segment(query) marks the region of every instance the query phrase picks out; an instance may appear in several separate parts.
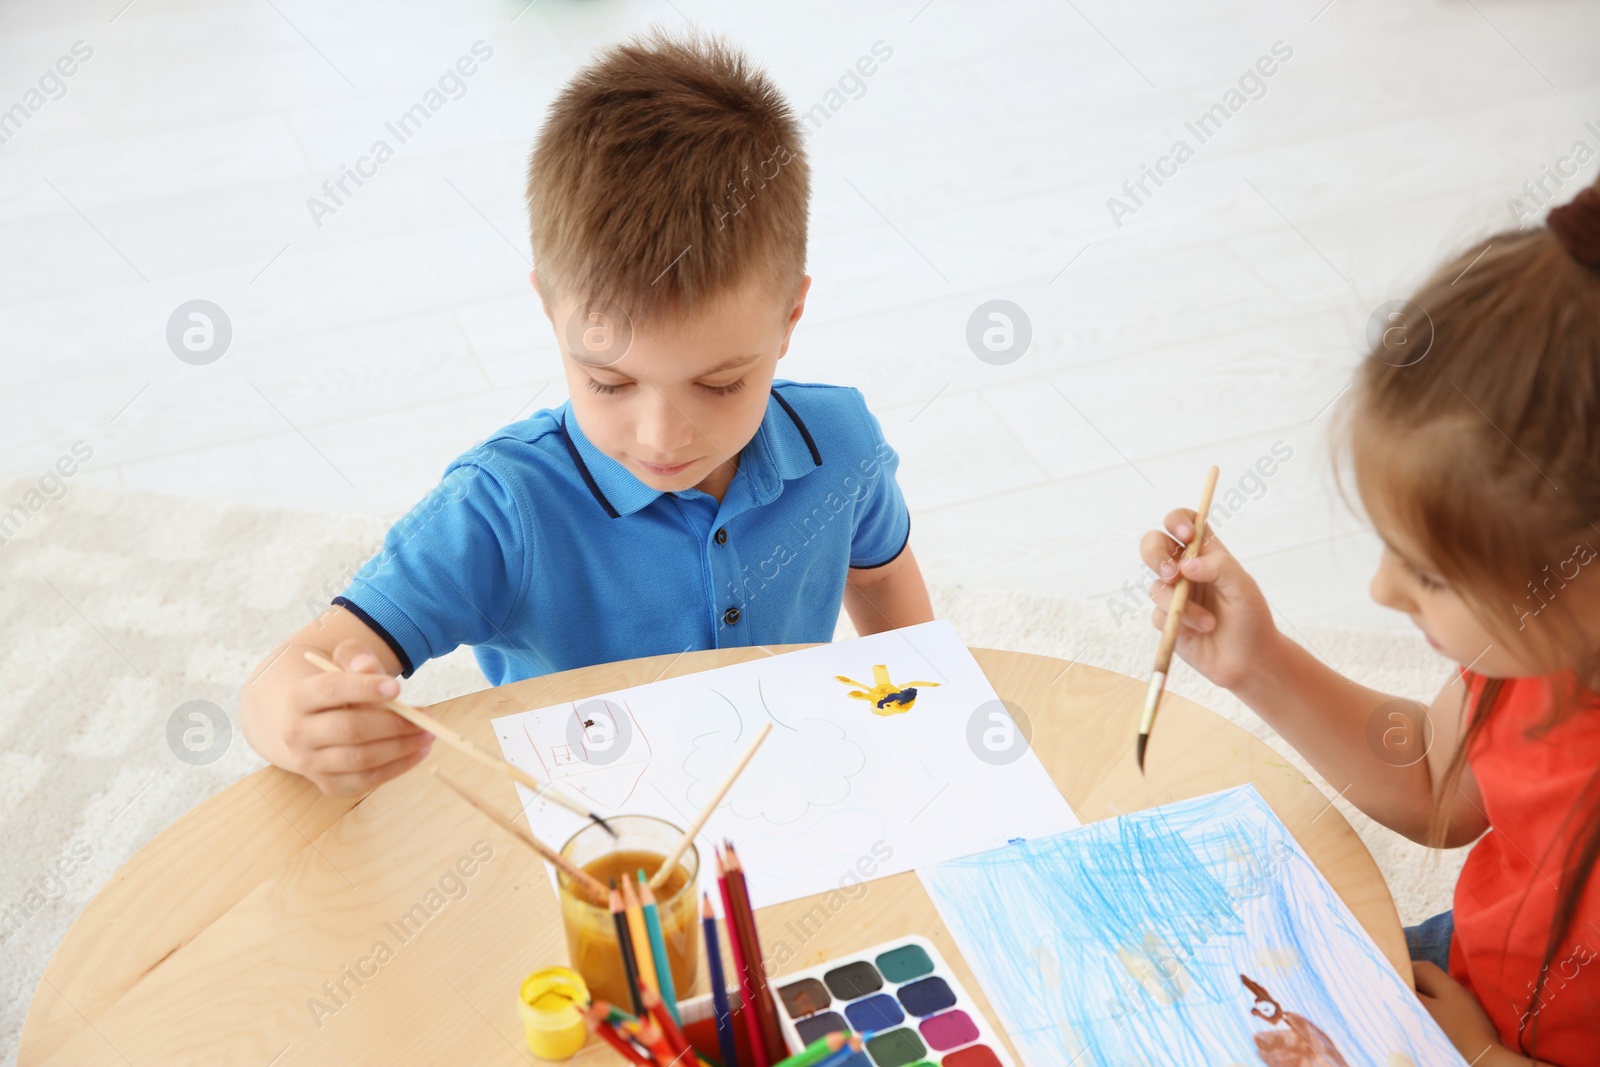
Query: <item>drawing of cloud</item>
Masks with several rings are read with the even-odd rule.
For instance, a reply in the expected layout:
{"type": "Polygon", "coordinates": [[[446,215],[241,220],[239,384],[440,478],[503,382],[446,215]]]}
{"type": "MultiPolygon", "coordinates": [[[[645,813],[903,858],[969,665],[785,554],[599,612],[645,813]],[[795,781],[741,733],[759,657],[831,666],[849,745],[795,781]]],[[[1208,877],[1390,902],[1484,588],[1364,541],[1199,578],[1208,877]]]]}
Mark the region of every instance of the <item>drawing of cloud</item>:
{"type": "MultiPolygon", "coordinates": [[[[799,823],[811,810],[830,808],[848,801],[853,779],[865,766],[866,754],[834,721],[812,718],[791,726],[780,722],[730,793],[727,803],[733,816],[747,820],[760,819],[780,827],[799,823]]],[[[737,730],[717,730],[697,737],[683,767],[691,782],[687,796],[692,809],[703,807],[740,754],[745,742],[736,741],[737,730]]]]}
{"type": "Polygon", "coordinates": [[[796,833],[791,827],[775,827],[767,834],[743,833],[735,841],[747,875],[776,880],[800,879],[819,871],[824,872],[832,884],[853,885],[861,880],[855,866],[863,857],[872,856],[874,844],[881,848],[888,833],[887,823],[879,813],[852,807],[833,807],[811,822],[805,829],[807,848],[794,848],[796,833]]]}

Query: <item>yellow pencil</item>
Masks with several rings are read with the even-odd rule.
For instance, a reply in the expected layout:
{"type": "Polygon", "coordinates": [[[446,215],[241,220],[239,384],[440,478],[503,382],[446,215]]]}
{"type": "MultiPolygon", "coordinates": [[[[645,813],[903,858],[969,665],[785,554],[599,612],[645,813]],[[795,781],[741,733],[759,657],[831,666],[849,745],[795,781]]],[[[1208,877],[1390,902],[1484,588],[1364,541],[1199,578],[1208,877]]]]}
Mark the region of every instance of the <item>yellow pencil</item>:
{"type": "Polygon", "coordinates": [[[636,956],[641,987],[660,992],[647,926],[638,893],[633,878],[624,876],[620,879],[627,921],[636,956]]]}

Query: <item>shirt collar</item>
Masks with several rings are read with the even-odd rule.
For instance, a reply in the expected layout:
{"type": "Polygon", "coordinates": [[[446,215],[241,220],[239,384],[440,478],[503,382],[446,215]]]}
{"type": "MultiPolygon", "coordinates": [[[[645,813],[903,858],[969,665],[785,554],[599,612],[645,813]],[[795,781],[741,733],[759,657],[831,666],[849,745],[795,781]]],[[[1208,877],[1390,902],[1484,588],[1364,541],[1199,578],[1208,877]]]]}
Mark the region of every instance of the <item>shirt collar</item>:
{"type": "MultiPolygon", "coordinates": [[[[773,388],[758,432],[740,453],[740,464],[733,480],[748,479],[758,503],[766,503],[780,493],[783,481],[803,476],[822,465],[821,455],[809,429],[794,408],[773,388]]],[[[644,484],[624,466],[603,452],[587,439],[571,410],[570,400],[560,408],[560,421],[567,450],[591,494],[610,517],[616,518],[636,512],[651,503],[663,493],[644,484]]]]}

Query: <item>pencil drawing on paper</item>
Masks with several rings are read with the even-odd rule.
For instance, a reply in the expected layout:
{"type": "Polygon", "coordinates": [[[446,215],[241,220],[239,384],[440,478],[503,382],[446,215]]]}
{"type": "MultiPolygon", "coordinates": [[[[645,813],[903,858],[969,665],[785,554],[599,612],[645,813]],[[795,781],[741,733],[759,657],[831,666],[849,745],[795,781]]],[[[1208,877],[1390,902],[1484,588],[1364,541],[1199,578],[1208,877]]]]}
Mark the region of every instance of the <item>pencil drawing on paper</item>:
{"type": "Polygon", "coordinates": [[[851,698],[863,700],[871,703],[875,715],[886,716],[899,714],[912,710],[918,694],[918,687],[936,687],[940,683],[927,681],[911,681],[900,687],[891,682],[887,666],[883,664],[875,664],[873,668],[874,683],[870,686],[842,675],[835,676],[838,681],[858,688],[846,694],[851,698]]]}
{"type": "MultiPolygon", "coordinates": [[[[704,851],[723,836],[735,839],[756,907],[826,893],[869,876],[861,871],[862,857],[872,857],[872,877],[906,872],[922,864],[999,847],[1012,838],[1049,836],[1078,822],[1034,754],[1002,767],[973,759],[965,728],[972,709],[999,699],[977,662],[948,622],[937,621],[654,681],[573,702],[496,717],[492,725],[508,759],[536,776],[590,797],[599,812],[651,815],[682,827],[706,810],[757,731],[771,725],[765,742],[708,817],[697,844],[704,851]]],[[[555,841],[582,828],[583,820],[519,786],[519,794],[535,834],[555,841]]]]}
{"type": "Polygon", "coordinates": [[[525,738],[539,765],[533,772],[536,777],[559,783],[614,811],[630,801],[653,756],[651,742],[626,701],[590,700],[551,707],[523,717],[520,723],[525,738]]]}
{"type": "Polygon", "coordinates": [[[1105,820],[1076,830],[922,868],[918,874],[1030,1066],[1159,1063],[1181,1067],[1255,1063],[1273,1067],[1464,1063],[1452,1044],[1252,786],[1105,820]]]}
{"type": "MultiPolygon", "coordinates": [[[[757,758],[764,788],[740,790],[726,801],[730,816],[759,823],[740,834],[767,832],[776,841],[784,835],[771,832],[785,827],[790,837],[813,830],[815,821],[806,817],[839,807],[849,799],[855,778],[866,768],[867,754],[839,723],[815,716],[794,719],[776,714],[759,679],[755,693],[763,715],[792,735],[786,742],[787,757],[781,760],[757,758]]],[[[695,735],[682,761],[685,810],[695,810],[702,806],[737,753],[745,732],[745,716],[736,699],[716,689],[707,691],[727,706],[727,710],[706,715],[715,728],[695,735]]]]}

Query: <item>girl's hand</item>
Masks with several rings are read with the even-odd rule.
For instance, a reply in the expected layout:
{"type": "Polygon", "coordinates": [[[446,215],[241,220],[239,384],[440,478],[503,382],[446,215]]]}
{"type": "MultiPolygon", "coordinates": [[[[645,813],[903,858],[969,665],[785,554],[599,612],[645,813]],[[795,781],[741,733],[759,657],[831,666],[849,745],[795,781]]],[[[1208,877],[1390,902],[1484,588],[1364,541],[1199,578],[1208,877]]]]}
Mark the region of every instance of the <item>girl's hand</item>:
{"type": "Polygon", "coordinates": [[[1487,1064],[1503,1062],[1525,1064],[1531,1062],[1505,1049],[1492,1022],[1471,993],[1437,965],[1424,961],[1412,961],[1418,998],[1462,1055],[1470,1062],[1487,1064]],[[1485,1052],[1495,1049],[1497,1054],[1485,1058],[1485,1052]]]}
{"type": "MultiPolygon", "coordinates": [[[[1208,531],[1198,555],[1182,564],[1181,575],[1192,583],[1176,643],[1176,653],[1214,684],[1231,690],[1248,678],[1253,658],[1277,632],[1269,607],[1258,586],[1226,548],[1208,531]]],[[[1195,511],[1177,508],[1165,517],[1166,532],[1151,530],[1139,542],[1142,561],[1160,578],[1149,590],[1156,607],[1151,620],[1158,630],[1164,627],[1179,573],[1176,561],[1194,534],[1195,511]]]]}

